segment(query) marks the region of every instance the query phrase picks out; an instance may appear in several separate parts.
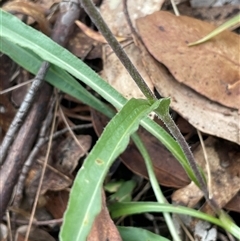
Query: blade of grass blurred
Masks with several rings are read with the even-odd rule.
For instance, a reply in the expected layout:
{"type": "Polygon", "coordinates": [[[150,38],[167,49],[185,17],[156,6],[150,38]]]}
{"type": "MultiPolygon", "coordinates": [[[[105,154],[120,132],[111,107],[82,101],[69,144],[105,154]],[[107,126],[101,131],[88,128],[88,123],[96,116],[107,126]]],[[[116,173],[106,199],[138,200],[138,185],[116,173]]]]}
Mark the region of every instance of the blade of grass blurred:
{"type": "Polygon", "coordinates": [[[130,135],[137,130],[141,119],[155,109],[161,104],[162,100],[157,101],[151,107],[147,100],[131,99],[127,103],[112,119],[107,126],[94,147],[85,160],[83,165],[77,175],[71,190],[69,202],[67,209],[64,216],[64,220],[60,235],[62,241],[66,241],[70,240],[79,241],[86,240],[87,236],[90,231],[91,227],[96,216],[100,211],[101,205],[101,188],[105,177],[111,165],[118,155],[124,151],[128,144],[130,135]]]}
{"type": "Polygon", "coordinates": [[[175,206],[171,204],[161,204],[154,202],[123,202],[119,203],[116,203],[109,206],[108,208],[111,214],[112,219],[113,218],[117,218],[122,216],[129,215],[138,214],[148,212],[160,212],[158,213],[166,212],[182,214],[187,215],[201,219],[216,225],[226,230],[239,239],[240,235],[240,229],[237,225],[230,221],[230,219],[226,226],[226,223],[224,219],[223,223],[220,219],[217,218],[197,210],[181,206],[175,206]]]}
{"type": "MultiPolygon", "coordinates": [[[[4,37],[14,44],[22,46],[22,47],[32,51],[43,59],[67,71],[83,82],[88,85],[116,108],[120,110],[127,100],[84,63],[71,53],[54,42],[49,38],[38,31],[28,26],[12,15],[0,9],[0,25],[2,29],[0,32],[0,36],[4,37]]],[[[145,118],[141,123],[141,125],[163,143],[163,144],[180,162],[186,170],[187,173],[192,180],[194,180],[194,174],[188,164],[188,162],[180,146],[164,129],[148,118],[145,118]]],[[[24,65],[24,61],[20,61],[19,64],[24,65]]],[[[54,82],[54,86],[58,87],[58,83],[54,82]]],[[[12,55],[18,55],[14,51],[12,55]]],[[[31,61],[29,58],[26,62],[31,61]]],[[[79,97],[74,96],[79,99],[79,97]]]]}
{"type": "Polygon", "coordinates": [[[233,27],[238,27],[240,23],[240,14],[237,15],[226,22],[218,27],[213,31],[201,39],[195,42],[187,44],[189,45],[187,46],[192,46],[200,44],[205,42],[209,40],[214,37],[220,33],[233,27]]]}
{"type": "MultiPolygon", "coordinates": [[[[158,203],[163,204],[163,203],[167,203],[167,201],[163,194],[156,177],[154,171],[153,165],[150,157],[148,152],[139,136],[134,134],[133,133],[132,138],[133,140],[143,158],[144,159],[147,170],[148,176],[153,190],[158,203]]],[[[177,232],[174,224],[170,214],[168,213],[163,213],[166,223],[174,241],[181,241],[181,240],[177,232]]],[[[161,105],[168,105],[169,99],[164,99],[161,105]]]]}
{"type": "Polygon", "coordinates": [[[153,241],[170,241],[170,240],[163,237],[159,235],[153,233],[147,230],[141,228],[129,227],[119,227],[121,226],[117,227],[119,232],[121,236],[124,241],[132,241],[141,240],[148,241],[146,240],[153,241]]]}

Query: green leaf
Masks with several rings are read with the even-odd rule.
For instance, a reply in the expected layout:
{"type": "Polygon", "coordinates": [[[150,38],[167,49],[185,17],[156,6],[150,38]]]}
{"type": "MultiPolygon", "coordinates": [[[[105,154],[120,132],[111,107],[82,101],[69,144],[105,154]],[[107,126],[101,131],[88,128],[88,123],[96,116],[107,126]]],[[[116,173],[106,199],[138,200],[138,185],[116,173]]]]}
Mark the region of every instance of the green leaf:
{"type": "Polygon", "coordinates": [[[147,230],[139,228],[131,227],[117,227],[120,234],[123,240],[124,241],[138,241],[136,240],[143,241],[170,241],[170,240],[163,237],[155,234],[147,230]]]}
{"type": "Polygon", "coordinates": [[[109,180],[111,181],[105,184],[104,185],[104,190],[110,193],[114,193],[118,191],[120,187],[124,184],[125,181],[123,180],[117,180],[117,181],[113,179],[114,180],[109,180]]]}
{"type": "Polygon", "coordinates": [[[166,212],[182,214],[188,215],[194,217],[208,221],[221,227],[222,227],[222,224],[220,220],[214,217],[199,211],[190,208],[179,206],[175,206],[171,204],[161,204],[154,202],[122,202],[120,203],[115,203],[111,205],[108,207],[112,218],[117,218],[122,216],[129,215],[138,214],[146,212],[155,212],[153,213],[160,212],[158,213],[166,212]]]}
{"type": "MultiPolygon", "coordinates": [[[[49,38],[38,31],[28,26],[12,15],[0,9],[0,25],[2,29],[0,32],[0,36],[6,38],[11,42],[29,49],[47,61],[54,64],[59,67],[64,69],[88,85],[116,108],[120,110],[127,100],[119,93],[114,89],[92,70],[81,61],[65,49],[58,45],[49,38]]],[[[189,169],[188,173],[191,173],[191,169],[189,168],[187,160],[182,150],[177,142],[162,128],[148,118],[145,118],[141,123],[143,127],[151,133],[165,145],[165,146],[181,163],[183,165],[189,169]]],[[[31,62],[31,59],[24,58],[24,61],[18,63],[23,66],[25,62],[31,62]]],[[[18,55],[18,52],[13,52],[12,55],[18,55]]],[[[192,179],[191,174],[190,177],[192,179]]]]}
{"type": "MultiPolygon", "coordinates": [[[[88,92],[85,88],[70,75],[62,69],[56,66],[51,66],[46,75],[45,79],[51,84],[62,91],[76,98],[109,117],[111,117],[114,115],[114,111],[105,104],[99,100],[94,96],[88,92]]],[[[36,74],[43,60],[29,49],[22,48],[15,44],[14,44],[3,38],[1,38],[1,42],[0,49],[1,52],[6,54],[13,60],[31,73],[36,74]]]]}
{"type": "Polygon", "coordinates": [[[239,14],[227,21],[223,24],[218,27],[213,31],[204,37],[197,41],[192,43],[189,43],[188,46],[192,46],[197,45],[203,43],[207,41],[224,31],[236,25],[237,23],[239,27],[240,19],[240,14],[239,14]]]}
{"type": "Polygon", "coordinates": [[[169,113],[170,99],[171,98],[165,98],[165,99],[162,103],[158,108],[157,111],[162,115],[168,115],[169,113]]]}
{"type": "Polygon", "coordinates": [[[161,204],[154,202],[128,202],[130,203],[124,202],[126,203],[122,202],[121,203],[117,203],[113,204],[108,207],[112,218],[117,218],[123,216],[143,213],[146,212],[160,212],[158,213],[167,212],[187,215],[201,219],[216,225],[226,230],[236,237],[236,238],[240,238],[240,228],[230,220],[228,215],[222,211],[220,215],[220,219],[202,212],[201,211],[181,206],[176,206],[169,204],[161,204]]]}
{"type": "Polygon", "coordinates": [[[109,200],[109,201],[113,202],[111,201],[123,202],[127,202],[132,200],[132,193],[137,184],[135,180],[131,180],[123,182],[119,188],[114,194],[110,195],[109,200]]]}
{"type": "Polygon", "coordinates": [[[31,50],[41,57],[42,59],[51,63],[65,70],[94,89],[95,91],[106,99],[118,109],[122,108],[123,104],[125,104],[126,100],[121,94],[116,91],[109,85],[97,74],[90,68],[75,56],[73,55],[67,50],[63,48],[53,41],[48,37],[44,35],[40,32],[28,26],[22,22],[14,16],[0,9],[0,16],[1,14],[0,23],[1,27],[0,36],[7,39],[12,42],[23,47],[31,50]]]}
{"type": "Polygon", "coordinates": [[[123,152],[128,144],[129,140],[131,134],[136,131],[142,118],[157,108],[161,101],[161,99],[150,106],[147,100],[142,100],[130,99],[127,103],[115,117],[110,122],[107,126],[96,144],[84,162],[84,163],[76,177],[70,194],[69,204],[65,215],[60,236],[62,241],[66,241],[70,240],[79,241],[86,240],[88,234],[90,230],[96,215],[100,212],[101,204],[101,188],[105,177],[111,165],[118,155],[123,152]]]}

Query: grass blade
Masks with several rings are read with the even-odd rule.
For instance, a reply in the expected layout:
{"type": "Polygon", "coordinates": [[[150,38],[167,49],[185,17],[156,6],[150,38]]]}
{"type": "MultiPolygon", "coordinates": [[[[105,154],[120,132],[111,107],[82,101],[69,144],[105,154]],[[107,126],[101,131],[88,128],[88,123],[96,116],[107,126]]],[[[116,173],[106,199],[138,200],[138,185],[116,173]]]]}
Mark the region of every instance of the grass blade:
{"type": "MultiPolygon", "coordinates": [[[[102,113],[111,118],[115,114],[114,111],[90,93],[78,82],[70,75],[65,71],[57,66],[51,66],[45,78],[48,82],[60,90],[72,96],[95,109],[102,113]]],[[[0,51],[5,54],[6,54],[13,60],[31,73],[36,74],[43,61],[42,59],[30,50],[21,47],[1,37],[0,51]]]]}
{"type": "Polygon", "coordinates": [[[121,236],[124,241],[133,241],[140,240],[145,241],[149,240],[154,241],[170,241],[170,240],[144,229],[132,227],[118,227],[118,230],[121,236]]]}
{"type": "Polygon", "coordinates": [[[192,43],[189,43],[188,46],[192,46],[200,44],[205,42],[209,40],[222,32],[231,28],[234,26],[238,27],[240,23],[240,14],[239,14],[234,17],[230,19],[218,27],[213,31],[204,37],[197,41],[192,43]]]}

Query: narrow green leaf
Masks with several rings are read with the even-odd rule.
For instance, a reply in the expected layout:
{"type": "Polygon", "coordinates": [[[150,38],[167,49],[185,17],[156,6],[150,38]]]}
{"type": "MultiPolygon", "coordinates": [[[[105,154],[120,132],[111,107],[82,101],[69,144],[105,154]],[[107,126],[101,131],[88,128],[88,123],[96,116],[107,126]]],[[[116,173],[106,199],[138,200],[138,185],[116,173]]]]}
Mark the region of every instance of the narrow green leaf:
{"type": "Polygon", "coordinates": [[[62,241],[66,241],[70,240],[79,241],[85,240],[90,230],[95,217],[99,213],[101,206],[101,188],[105,177],[112,163],[120,153],[122,153],[128,144],[130,136],[138,127],[142,118],[158,107],[161,101],[162,100],[157,101],[151,107],[146,100],[142,100],[130,99],[127,103],[115,117],[110,122],[107,126],[96,144],[84,162],[83,166],[78,173],[71,190],[68,208],[65,214],[60,236],[62,241]],[[76,209],[80,207],[82,209],[76,209]]]}
{"type": "MultiPolygon", "coordinates": [[[[132,136],[132,138],[139,151],[143,158],[144,159],[148,174],[149,179],[156,198],[159,204],[160,203],[167,203],[167,201],[160,187],[154,172],[154,170],[152,162],[148,152],[139,136],[138,135],[134,133],[132,136]]],[[[171,216],[169,213],[163,213],[164,218],[169,230],[173,240],[177,241],[181,241],[181,239],[176,231],[176,229],[171,216]]],[[[166,99],[162,101],[161,105],[166,105],[166,99]]],[[[160,105],[158,109],[161,108],[160,105]]]]}
{"type": "Polygon", "coordinates": [[[192,46],[200,44],[205,42],[209,40],[217,35],[222,32],[236,25],[237,23],[239,27],[240,19],[240,14],[239,14],[234,17],[230,19],[223,24],[218,27],[213,31],[204,37],[197,41],[192,43],[189,43],[188,46],[192,46]]]}
{"type": "Polygon", "coordinates": [[[214,217],[194,209],[189,208],[181,206],[175,206],[171,204],[161,204],[154,202],[122,202],[120,203],[116,203],[109,206],[109,210],[111,213],[111,217],[113,218],[117,218],[122,216],[129,215],[138,214],[146,212],[155,212],[153,213],[160,212],[158,213],[166,212],[182,214],[188,215],[194,217],[208,221],[221,227],[222,227],[222,224],[220,220],[214,217]]]}
{"type": "Polygon", "coordinates": [[[165,98],[165,99],[162,103],[158,108],[157,110],[159,111],[161,115],[165,115],[169,114],[170,99],[171,98],[165,98]]]}
{"type": "Polygon", "coordinates": [[[121,226],[117,227],[120,234],[123,240],[124,241],[161,241],[171,241],[159,235],[157,235],[147,230],[141,228],[129,227],[119,227],[121,226]]]}
{"type": "Polygon", "coordinates": [[[53,41],[48,37],[44,35],[40,32],[30,27],[22,22],[14,16],[0,9],[0,24],[2,28],[0,35],[13,43],[17,44],[25,48],[30,49],[38,55],[43,59],[65,70],[74,76],[92,87],[96,92],[102,96],[119,109],[126,103],[126,99],[120,94],[116,91],[111,88],[106,82],[102,80],[100,76],[96,74],[93,70],[72,54],[67,50],[63,48],[53,41]]]}
{"type": "Polygon", "coordinates": [[[176,213],[180,214],[187,215],[201,219],[216,225],[226,230],[236,237],[236,238],[240,238],[240,228],[230,220],[228,215],[226,213],[222,212],[219,219],[215,217],[202,212],[201,211],[181,206],[176,206],[169,204],[161,204],[154,202],[128,202],[130,203],[124,202],[126,203],[122,202],[121,203],[117,203],[113,204],[108,207],[111,214],[112,218],[117,218],[123,216],[143,213],[146,212],[160,212],[158,213],[165,212],[176,213]]]}
{"type": "MultiPolygon", "coordinates": [[[[62,69],[56,66],[51,66],[45,77],[46,80],[51,84],[62,91],[76,98],[86,104],[99,111],[109,117],[113,117],[114,113],[110,108],[91,94],[78,82],[70,75],[62,69]]],[[[0,50],[1,52],[7,55],[18,64],[30,72],[34,74],[38,72],[40,66],[43,61],[42,59],[30,50],[21,47],[1,37],[1,41],[0,50]]]]}

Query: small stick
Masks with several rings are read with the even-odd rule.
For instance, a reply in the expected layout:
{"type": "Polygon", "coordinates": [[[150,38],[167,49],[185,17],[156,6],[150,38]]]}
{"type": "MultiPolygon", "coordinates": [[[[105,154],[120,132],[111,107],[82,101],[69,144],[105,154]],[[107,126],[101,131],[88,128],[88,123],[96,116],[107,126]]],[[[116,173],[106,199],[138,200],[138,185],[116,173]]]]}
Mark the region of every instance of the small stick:
{"type": "Polygon", "coordinates": [[[49,67],[49,63],[44,61],[41,66],[35,78],[34,79],[32,84],[21,105],[12,122],[5,136],[1,146],[0,149],[0,157],[1,157],[0,161],[0,165],[2,164],[15,137],[26,117],[38,92],[44,81],[44,78],[47,71],[49,67]]]}

